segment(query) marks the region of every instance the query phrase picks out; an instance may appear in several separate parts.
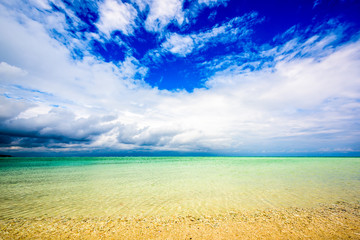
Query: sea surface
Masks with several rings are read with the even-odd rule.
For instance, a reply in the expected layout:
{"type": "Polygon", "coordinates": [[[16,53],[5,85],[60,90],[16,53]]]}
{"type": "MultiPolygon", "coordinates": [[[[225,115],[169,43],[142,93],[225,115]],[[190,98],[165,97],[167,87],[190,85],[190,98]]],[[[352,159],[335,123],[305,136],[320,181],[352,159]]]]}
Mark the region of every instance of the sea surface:
{"type": "Polygon", "coordinates": [[[55,217],[60,216],[75,217],[134,216],[138,217],[155,216],[173,216],[226,214],[235,211],[250,211],[258,209],[293,207],[315,207],[321,204],[330,204],[340,201],[352,203],[360,203],[360,158],[256,157],[88,157],[14,158],[0,158],[0,218],[25,217],[55,217]]]}

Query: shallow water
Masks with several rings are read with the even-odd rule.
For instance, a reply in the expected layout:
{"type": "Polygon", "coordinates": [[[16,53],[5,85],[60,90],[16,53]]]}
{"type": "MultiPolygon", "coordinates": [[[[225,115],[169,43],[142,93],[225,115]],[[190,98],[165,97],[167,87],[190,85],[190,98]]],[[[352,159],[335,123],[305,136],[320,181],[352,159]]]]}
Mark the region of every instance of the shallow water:
{"type": "Polygon", "coordinates": [[[270,158],[174,157],[148,158],[143,157],[80,157],[76,158],[0,158],[0,217],[83,216],[87,217],[118,216],[139,216],[202,215],[225,214],[231,211],[289,207],[312,207],[322,203],[333,203],[337,201],[356,202],[360,201],[360,158],[270,158]]]}

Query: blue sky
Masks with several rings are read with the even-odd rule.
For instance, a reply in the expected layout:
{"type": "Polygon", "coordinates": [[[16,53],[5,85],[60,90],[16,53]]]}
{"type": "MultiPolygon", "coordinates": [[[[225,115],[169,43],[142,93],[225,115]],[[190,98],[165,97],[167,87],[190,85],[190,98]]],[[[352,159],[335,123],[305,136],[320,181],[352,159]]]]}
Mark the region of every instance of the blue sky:
{"type": "Polygon", "coordinates": [[[20,155],[246,155],[360,155],[360,2],[348,0],[283,1],[179,0],[104,0],[100,1],[60,0],[0,1],[0,154],[20,155]]]}

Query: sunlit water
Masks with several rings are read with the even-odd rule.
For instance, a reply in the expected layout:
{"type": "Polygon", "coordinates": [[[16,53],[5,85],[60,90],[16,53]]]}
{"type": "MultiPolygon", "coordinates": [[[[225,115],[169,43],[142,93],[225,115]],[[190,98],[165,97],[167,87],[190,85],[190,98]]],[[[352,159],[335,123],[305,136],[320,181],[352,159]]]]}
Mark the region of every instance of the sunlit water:
{"type": "Polygon", "coordinates": [[[152,158],[137,157],[131,158],[96,158],[83,157],[79,158],[0,158],[0,217],[81,216],[89,217],[116,216],[152,216],[225,214],[231,211],[237,211],[284,207],[312,207],[322,203],[333,203],[337,201],[356,202],[360,201],[360,158],[220,158],[190,157],[176,158],[172,157],[152,158]]]}

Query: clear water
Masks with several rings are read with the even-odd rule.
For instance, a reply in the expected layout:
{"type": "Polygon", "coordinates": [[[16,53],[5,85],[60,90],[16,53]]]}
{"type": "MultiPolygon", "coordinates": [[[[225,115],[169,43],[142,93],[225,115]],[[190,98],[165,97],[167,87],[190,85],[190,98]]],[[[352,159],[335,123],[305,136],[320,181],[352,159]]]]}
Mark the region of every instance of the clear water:
{"type": "Polygon", "coordinates": [[[337,201],[356,202],[360,201],[360,158],[274,158],[168,157],[155,158],[137,157],[115,157],[111,158],[80,157],[76,158],[0,158],[0,217],[83,216],[87,217],[118,216],[143,216],[200,215],[225,214],[231,211],[287,207],[309,207],[316,206],[320,203],[333,203],[337,201]]]}

